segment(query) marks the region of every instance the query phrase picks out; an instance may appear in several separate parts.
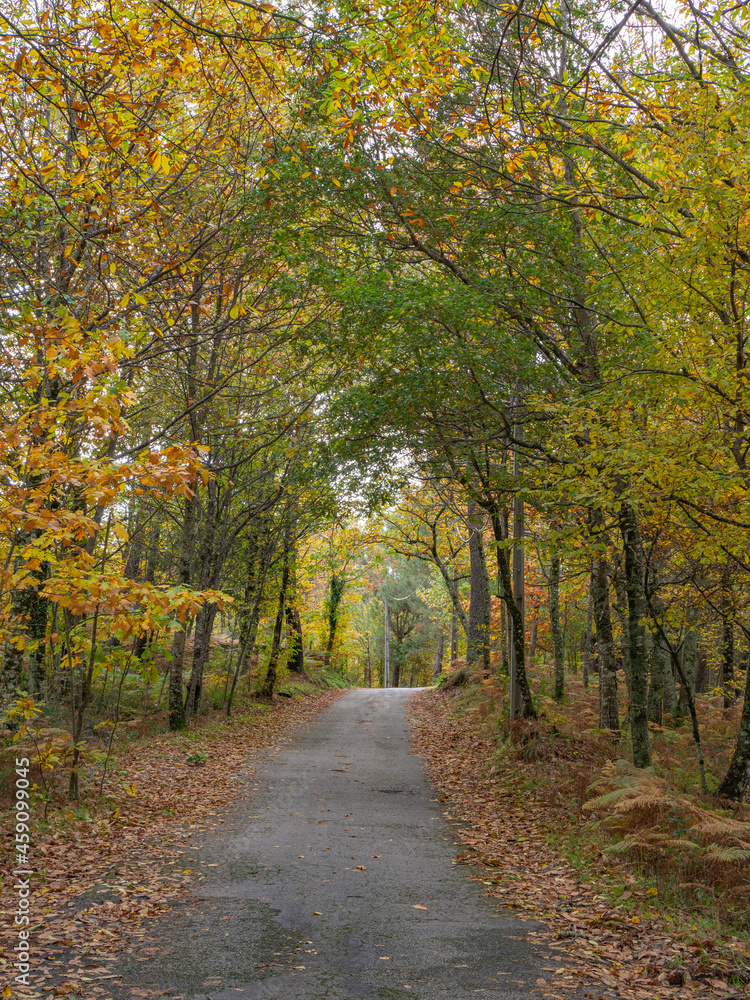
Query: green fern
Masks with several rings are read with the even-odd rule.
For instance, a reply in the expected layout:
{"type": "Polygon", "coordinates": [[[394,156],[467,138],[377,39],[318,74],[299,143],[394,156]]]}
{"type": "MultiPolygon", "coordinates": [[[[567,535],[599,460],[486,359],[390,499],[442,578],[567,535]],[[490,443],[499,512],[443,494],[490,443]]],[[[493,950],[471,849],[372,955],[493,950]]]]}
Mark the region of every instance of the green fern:
{"type": "Polygon", "coordinates": [[[710,845],[705,852],[708,859],[723,862],[743,862],[750,861],[750,850],[737,847],[725,847],[717,845],[710,845]]]}

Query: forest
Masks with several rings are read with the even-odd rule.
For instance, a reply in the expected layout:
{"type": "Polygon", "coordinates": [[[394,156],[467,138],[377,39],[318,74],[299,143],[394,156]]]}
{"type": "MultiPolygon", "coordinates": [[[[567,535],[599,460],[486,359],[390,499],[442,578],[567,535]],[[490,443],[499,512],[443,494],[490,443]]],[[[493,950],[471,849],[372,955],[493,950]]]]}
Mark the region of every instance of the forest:
{"type": "Polygon", "coordinates": [[[642,861],[659,825],[678,838],[657,801],[662,778],[678,793],[722,883],[747,882],[750,755],[750,7],[717,0],[343,0],[334,4],[230,0],[5,0],[0,14],[0,712],[4,710],[0,778],[28,730],[51,734],[35,755],[44,812],[95,799],[114,748],[129,725],[182,734],[311,688],[433,686],[508,753],[565,740],[599,740],[599,809],[650,794],[649,834],[625,829],[642,861]]]}

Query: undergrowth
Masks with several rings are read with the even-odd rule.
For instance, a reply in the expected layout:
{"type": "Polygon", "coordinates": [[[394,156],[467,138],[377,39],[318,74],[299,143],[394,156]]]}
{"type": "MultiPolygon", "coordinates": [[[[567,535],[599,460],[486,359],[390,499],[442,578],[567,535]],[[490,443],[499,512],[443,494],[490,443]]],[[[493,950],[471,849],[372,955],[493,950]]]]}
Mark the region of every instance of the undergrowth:
{"type": "MultiPolygon", "coordinates": [[[[135,705],[123,704],[116,722],[95,716],[86,728],[79,746],[79,795],[77,801],[69,802],[68,787],[73,755],[72,736],[62,720],[47,713],[44,703],[37,703],[19,727],[0,731],[0,814],[14,799],[15,757],[26,757],[30,760],[31,802],[37,821],[45,828],[49,822],[58,825],[80,819],[84,810],[88,819],[107,814],[138,793],[119,779],[122,773],[121,758],[138,747],[169,747],[171,753],[183,754],[187,767],[203,766],[208,760],[207,754],[216,753],[222,741],[253,727],[256,721],[273,710],[273,704],[253,699],[250,685],[246,681],[237,698],[231,717],[227,718],[222,706],[213,707],[211,698],[207,696],[201,713],[192,719],[188,728],[175,732],[169,731],[169,712],[152,705],[149,710],[134,714],[135,705]]],[[[276,694],[276,701],[295,700],[347,687],[347,682],[337,670],[313,663],[303,675],[282,671],[276,694]]],[[[216,688],[219,678],[210,673],[205,684],[209,694],[216,688]]]]}
{"type": "MultiPolygon", "coordinates": [[[[550,684],[543,668],[531,678],[539,719],[508,721],[507,678],[470,675],[443,685],[466,722],[494,739],[496,750],[487,767],[496,778],[543,803],[547,838],[586,879],[595,882],[616,905],[648,906],[662,914],[667,922],[693,931],[734,932],[750,938],[750,809],[701,794],[691,731],[687,725],[651,726],[654,767],[639,772],[628,761],[631,743],[625,726],[620,734],[598,729],[598,690],[594,682],[587,690],[576,677],[566,677],[566,698],[560,705],[543,694],[550,684]]],[[[719,699],[699,696],[698,703],[710,788],[716,788],[732,755],[739,707],[726,713],[719,699]]]]}

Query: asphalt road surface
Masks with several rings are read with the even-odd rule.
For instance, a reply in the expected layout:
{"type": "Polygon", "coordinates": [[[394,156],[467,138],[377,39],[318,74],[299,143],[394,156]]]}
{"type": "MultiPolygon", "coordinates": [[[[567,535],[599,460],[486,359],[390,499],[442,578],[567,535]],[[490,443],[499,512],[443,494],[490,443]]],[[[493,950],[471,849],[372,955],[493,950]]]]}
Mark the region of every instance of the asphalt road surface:
{"type": "Polygon", "coordinates": [[[190,863],[208,877],[194,889],[192,900],[178,906],[155,926],[153,943],[161,952],[145,961],[142,953],[120,967],[126,987],[166,988],[188,1000],[349,1000],[391,998],[418,1000],[468,1000],[527,997],[532,991],[544,958],[519,937],[533,927],[498,909],[454,862],[457,841],[425,779],[419,758],[411,753],[404,713],[408,690],[358,690],[347,693],[305,731],[252,763],[261,769],[249,779],[251,794],[227,814],[223,825],[197,835],[190,863]]]}

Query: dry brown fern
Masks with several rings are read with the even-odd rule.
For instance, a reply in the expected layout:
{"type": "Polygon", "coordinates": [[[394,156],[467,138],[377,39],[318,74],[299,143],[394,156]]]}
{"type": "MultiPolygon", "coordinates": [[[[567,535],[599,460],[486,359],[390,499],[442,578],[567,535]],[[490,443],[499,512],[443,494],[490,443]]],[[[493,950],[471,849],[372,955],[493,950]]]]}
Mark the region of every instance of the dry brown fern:
{"type": "Polygon", "coordinates": [[[750,863],[750,824],[706,809],[686,797],[677,795],[670,791],[665,780],[657,776],[651,768],[637,769],[629,761],[619,760],[607,764],[588,790],[602,793],[583,804],[583,811],[601,814],[604,823],[614,832],[621,834],[621,839],[608,848],[609,853],[643,857],[648,854],[685,851],[703,853],[708,861],[741,864],[750,863]]]}

